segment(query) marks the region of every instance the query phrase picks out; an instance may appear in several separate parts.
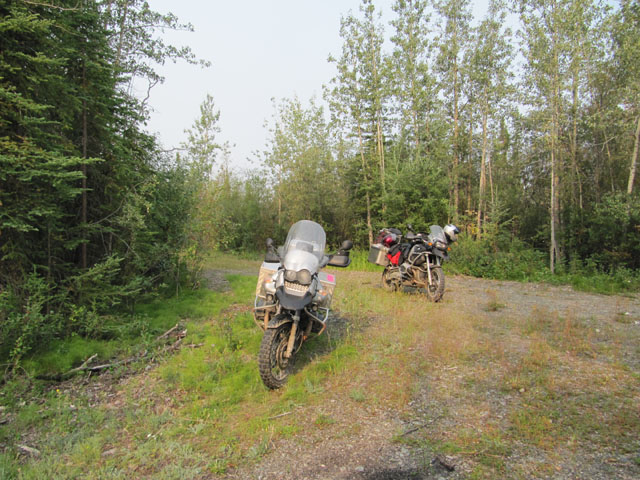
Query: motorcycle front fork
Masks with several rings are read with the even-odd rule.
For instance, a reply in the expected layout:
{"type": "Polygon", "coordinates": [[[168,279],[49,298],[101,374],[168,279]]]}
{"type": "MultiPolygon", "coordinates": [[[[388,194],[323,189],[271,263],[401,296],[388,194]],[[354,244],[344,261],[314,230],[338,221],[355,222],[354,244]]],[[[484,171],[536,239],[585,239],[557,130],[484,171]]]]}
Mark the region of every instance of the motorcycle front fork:
{"type": "Polygon", "coordinates": [[[291,328],[290,335],[288,340],[287,349],[284,356],[289,359],[292,356],[295,344],[295,341],[299,324],[300,318],[300,311],[296,311],[293,317],[293,322],[291,328]]]}
{"type": "Polygon", "coordinates": [[[430,258],[428,255],[426,261],[428,280],[428,285],[431,286],[433,281],[431,271],[431,265],[438,266],[440,265],[440,259],[436,257],[430,258]]]}

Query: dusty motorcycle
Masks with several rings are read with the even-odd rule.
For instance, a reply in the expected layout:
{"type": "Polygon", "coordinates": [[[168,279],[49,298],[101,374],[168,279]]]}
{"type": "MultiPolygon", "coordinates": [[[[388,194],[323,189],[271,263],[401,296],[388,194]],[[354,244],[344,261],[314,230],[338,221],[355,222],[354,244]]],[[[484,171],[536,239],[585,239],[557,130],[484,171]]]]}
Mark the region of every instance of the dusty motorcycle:
{"type": "Polygon", "coordinates": [[[382,273],[382,284],[385,289],[391,291],[399,290],[403,286],[413,287],[423,289],[430,300],[436,303],[442,299],[445,289],[445,279],[441,264],[449,258],[450,244],[456,241],[459,230],[455,225],[449,224],[443,228],[437,225],[431,225],[429,233],[415,233],[410,225],[407,226],[409,232],[403,237],[400,231],[396,229],[385,229],[381,230],[374,244],[370,246],[368,261],[385,267],[382,273]]]}
{"type": "Polygon", "coordinates": [[[326,266],[347,267],[350,263],[349,253],[353,245],[351,241],[345,240],[336,254],[325,255],[326,237],[323,228],[317,223],[307,220],[300,220],[290,228],[284,246],[275,249],[273,239],[267,239],[267,253],[259,271],[254,308],[254,319],[264,332],[258,356],[259,372],[263,382],[269,389],[277,389],[284,385],[293,367],[295,355],[308,338],[322,334],[326,327],[332,297],[336,282],[335,275],[319,271],[326,266]]]}

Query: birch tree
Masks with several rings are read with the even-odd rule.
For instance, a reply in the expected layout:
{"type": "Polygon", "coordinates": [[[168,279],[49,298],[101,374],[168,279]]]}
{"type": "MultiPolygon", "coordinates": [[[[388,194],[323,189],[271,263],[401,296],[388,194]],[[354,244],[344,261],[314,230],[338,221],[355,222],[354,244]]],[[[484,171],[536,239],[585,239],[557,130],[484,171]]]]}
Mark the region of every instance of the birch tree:
{"type": "Polygon", "coordinates": [[[361,19],[351,14],[341,19],[340,34],[343,40],[342,52],[339,60],[332,57],[328,60],[336,62],[337,76],[331,80],[331,86],[327,92],[334,119],[349,130],[351,137],[355,139],[361,179],[356,190],[356,195],[364,197],[367,237],[372,243],[374,216],[383,216],[385,209],[386,175],[385,168],[385,149],[384,145],[386,90],[382,50],[383,32],[379,14],[370,0],[363,0],[360,7],[361,19]],[[373,211],[377,205],[378,211],[373,211]]]}
{"type": "Polygon", "coordinates": [[[479,170],[478,200],[476,218],[476,229],[478,239],[482,234],[482,225],[487,214],[486,201],[487,180],[491,159],[490,143],[492,137],[491,130],[497,130],[501,125],[496,116],[503,118],[506,112],[510,94],[510,87],[509,83],[512,77],[510,71],[513,52],[510,42],[511,33],[510,29],[504,27],[506,13],[504,5],[500,0],[493,0],[490,4],[488,15],[480,24],[474,33],[474,44],[470,62],[470,80],[474,85],[474,90],[477,91],[481,125],[481,154],[479,170]]]}
{"type": "Polygon", "coordinates": [[[453,221],[457,223],[460,209],[460,189],[461,137],[460,112],[463,99],[462,85],[464,72],[463,63],[463,58],[469,42],[471,14],[469,0],[442,0],[435,3],[436,11],[442,16],[438,31],[437,42],[438,53],[436,67],[439,74],[440,88],[444,96],[446,112],[451,124],[452,133],[451,140],[451,163],[450,180],[451,184],[450,201],[452,207],[453,221]]]}

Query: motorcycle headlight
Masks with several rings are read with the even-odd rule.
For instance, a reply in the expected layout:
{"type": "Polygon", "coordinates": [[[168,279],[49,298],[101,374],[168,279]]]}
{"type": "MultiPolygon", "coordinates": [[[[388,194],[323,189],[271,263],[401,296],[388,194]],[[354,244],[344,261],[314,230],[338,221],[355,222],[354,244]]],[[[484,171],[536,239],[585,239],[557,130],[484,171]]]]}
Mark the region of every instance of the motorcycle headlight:
{"type": "Polygon", "coordinates": [[[296,281],[297,274],[298,273],[292,270],[286,270],[284,274],[285,280],[289,282],[293,282],[296,281]]]}
{"type": "Polygon", "coordinates": [[[312,278],[311,274],[308,270],[304,269],[297,272],[297,279],[298,283],[305,285],[309,285],[311,282],[312,278]]]}

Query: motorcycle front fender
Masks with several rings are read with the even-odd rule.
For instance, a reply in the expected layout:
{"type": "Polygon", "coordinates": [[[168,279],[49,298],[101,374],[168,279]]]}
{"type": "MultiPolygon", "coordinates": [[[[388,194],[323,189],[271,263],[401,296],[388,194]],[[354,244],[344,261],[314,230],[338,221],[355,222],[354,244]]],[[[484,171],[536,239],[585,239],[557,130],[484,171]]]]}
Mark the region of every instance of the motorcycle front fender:
{"type": "Polygon", "coordinates": [[[283,287],[278,287],[276,291],[276,295],[282,307],[288,310],[301,310],[312,302],[313,296],[308,292],[301,296],[297,296],[288,294],[284,291],[283,287]]]}
{"type": "Polygon", "coordinates": [[[434,248],[431,253],[436,256],[439,257],[444,260],[447,260],[449,256],[448,253],[445,252],[441,250],[437,249],[434,248]]]}
{"type": "Polygon", "coordinates": [[[267,326],[268,329],[275,329],[281,326],[282,325],[293,322],[293,318],[289,315],[279,315],[270,320],[267,326]]]}

